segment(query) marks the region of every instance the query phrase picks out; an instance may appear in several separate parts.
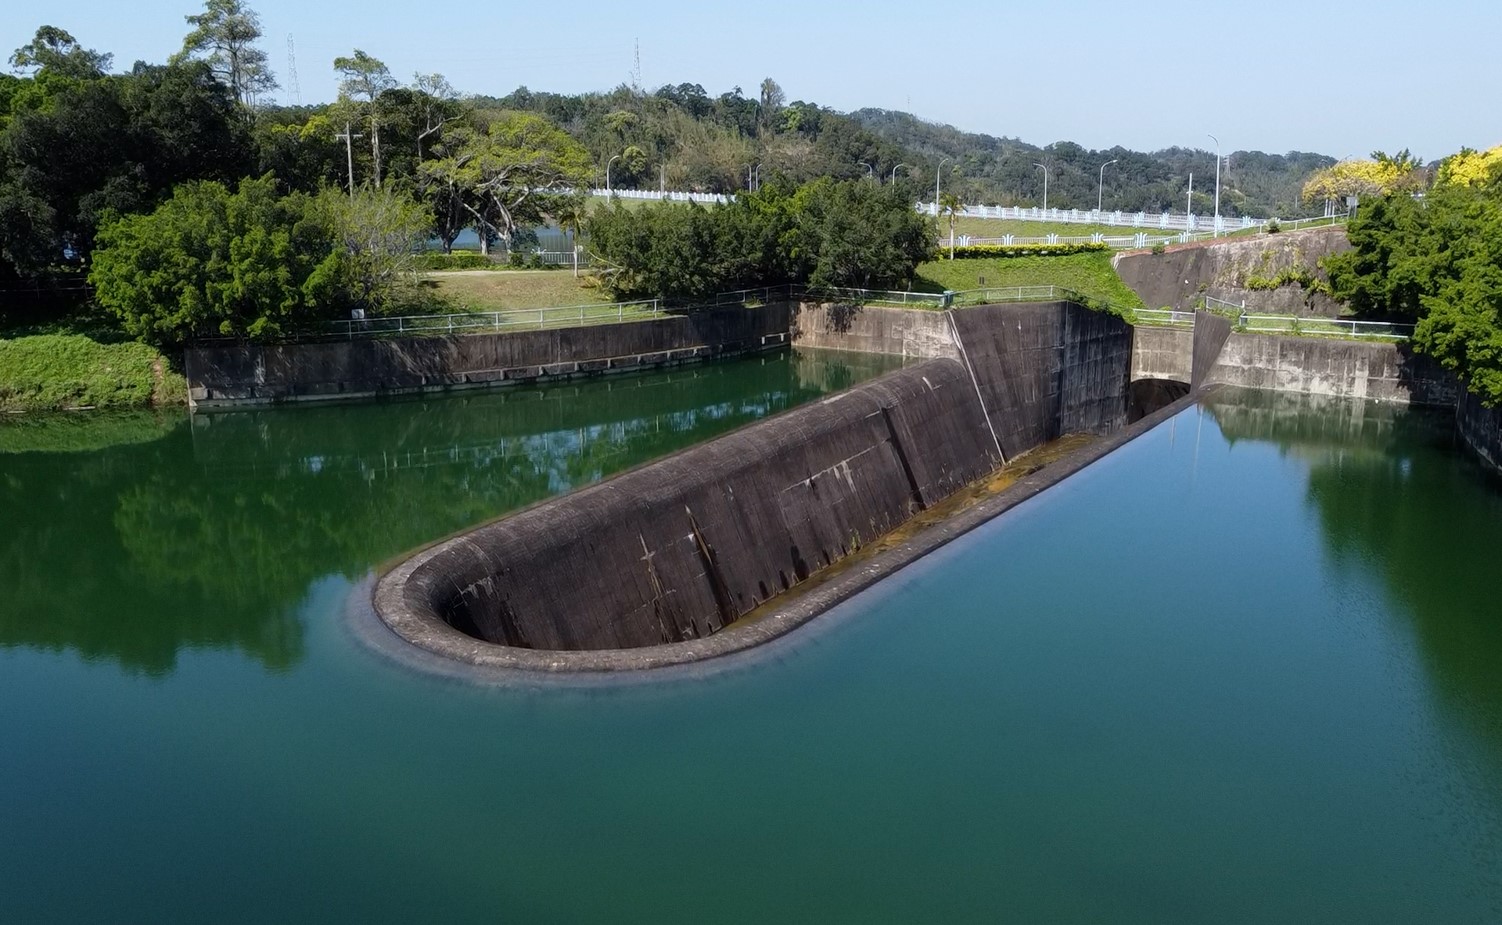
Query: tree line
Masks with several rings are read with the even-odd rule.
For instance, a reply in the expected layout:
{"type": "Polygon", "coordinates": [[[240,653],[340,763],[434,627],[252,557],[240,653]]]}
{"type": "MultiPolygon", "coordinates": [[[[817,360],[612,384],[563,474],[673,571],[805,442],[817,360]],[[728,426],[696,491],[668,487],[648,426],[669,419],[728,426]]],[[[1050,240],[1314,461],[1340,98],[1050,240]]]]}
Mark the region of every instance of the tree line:
{"type": "Polygon", "coordinates": [[[1452,370],[1491,408],[1502,402],[1502,145],[1483,153],[1466,149],[1427,170],[1406,152],[1393,158],[1374,157],[1371,166],[1348,169],[1331,182],[1354,177],[1351,188],[1366,191],[1348,231],[1353,251],[1325,258],[1332,294],[1361,316],[1414,322],[1414,346],[1452,370]]]}

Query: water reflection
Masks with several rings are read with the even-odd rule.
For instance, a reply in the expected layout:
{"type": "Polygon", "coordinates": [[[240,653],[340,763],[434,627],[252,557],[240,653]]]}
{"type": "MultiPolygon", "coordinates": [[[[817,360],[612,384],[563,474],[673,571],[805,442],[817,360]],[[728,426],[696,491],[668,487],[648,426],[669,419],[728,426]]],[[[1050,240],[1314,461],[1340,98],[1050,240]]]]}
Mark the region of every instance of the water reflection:
{"type": "Polygon", "coordinates": [[[1227,439],[1269,442],[1309,464],[1307,502],[1317,514],[1325,548],[1335,568],[1347,574],[1375,573],[1410,619],[1429,680],[1451,713],[1489,744],[1493,767],[1502,766],[1502,673],[1495,658],[1502,649],[1502,610],[1497,597],[1497,552],[1502,549],[1502,492],[1497,481],[1466,458],[1457,444],[1450,412],[1263,392],[1230,392],[1213,394],[1207,405],[1227,439]]]}
{"type": "Polygon", "coordinates": [[[27,423],[24,431],[0,428],[0,507],[6,527],[0,541],[0,645],[72,651],[152,676],[170,673],[182,648],[234,649],[277,671],[296,665],[303,653],[303,628],[295,615],[311,584],[325,575],[359,576],[381,561],[427,541],[706,439],[895,367],[891,358],[808,351],[583,383],[417,400],[198,415],[191,419],[107,415],[27,423]]]}

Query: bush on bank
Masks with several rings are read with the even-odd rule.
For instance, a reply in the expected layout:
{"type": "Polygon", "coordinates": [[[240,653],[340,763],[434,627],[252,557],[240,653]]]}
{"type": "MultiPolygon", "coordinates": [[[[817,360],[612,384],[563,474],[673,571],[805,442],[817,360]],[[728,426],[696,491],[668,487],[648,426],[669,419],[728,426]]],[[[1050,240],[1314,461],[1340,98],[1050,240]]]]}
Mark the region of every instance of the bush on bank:
{"type": "Polygon", "coordinates": [[[691,203],[661,203],[630,209],[614,204],[591,214],[586,226],[600,281],[614,297],[626,299],[656,298],[694,300],[725,291],[791,283],[813,287],[877,289],[904,288],[911,282],[917,265],[935,254],[932,219],[918,215],[897,191],[863,181],[836,181],[825,178],[797,187],[777,180],[711,210],[691,203]]]}
{"type": "Polygon", "coordinates": [[[1108,252],[1112,249],[1107,244],[1091,242],[1077,243],[1004,245],[996,244],[979,244],[956,246],[953,250],[953,259],[970,259],[1024,257],[1059,257],[1090,253],[1108,252]]]}

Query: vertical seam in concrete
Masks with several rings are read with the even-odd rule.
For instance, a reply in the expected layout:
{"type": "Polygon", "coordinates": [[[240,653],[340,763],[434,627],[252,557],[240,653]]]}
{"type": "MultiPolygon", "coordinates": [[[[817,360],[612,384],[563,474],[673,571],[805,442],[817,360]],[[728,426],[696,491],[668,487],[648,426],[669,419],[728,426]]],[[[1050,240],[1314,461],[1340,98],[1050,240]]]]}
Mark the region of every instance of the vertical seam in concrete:
{"type": "Polygon", "coordinates": [[[907,481],[915,504],[920,511],[928,509],[921,490],[897,431],[888,407],[883,406],[881,410],[889,435],[890,440],[907,481]]]}
{"type": "Polygon", "coordinates": [[[977,378],[953,315],[953,310],[946,310],[945,314],[951,328],[955,341],[970,377],[976,393],[983,415],[997,451],[1000,463],[1004,465],[1007,461],[992,422],[977,378]]]}

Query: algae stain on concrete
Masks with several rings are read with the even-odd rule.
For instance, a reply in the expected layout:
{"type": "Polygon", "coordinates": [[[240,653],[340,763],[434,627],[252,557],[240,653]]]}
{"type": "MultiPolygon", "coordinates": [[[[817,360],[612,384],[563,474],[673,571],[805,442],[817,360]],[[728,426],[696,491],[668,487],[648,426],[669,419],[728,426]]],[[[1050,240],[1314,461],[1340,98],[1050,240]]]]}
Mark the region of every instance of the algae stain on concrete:
{"type": "Polygon", "coordinates": [[[1012,487],[1023,478],[1075,453],[1100,438],[1087,434],[1069,434],[1020,455],[989,475],[972,483],[943,500],[923,509],[915,509],[914,514],[899,526],[867,542],[856,544],[847,555],[796,583],[788,590],[774,596],[724,628],[728,631],[754,624],[769,616],[786,610],[790,602],[894,549],[1012,487]]]}

